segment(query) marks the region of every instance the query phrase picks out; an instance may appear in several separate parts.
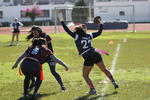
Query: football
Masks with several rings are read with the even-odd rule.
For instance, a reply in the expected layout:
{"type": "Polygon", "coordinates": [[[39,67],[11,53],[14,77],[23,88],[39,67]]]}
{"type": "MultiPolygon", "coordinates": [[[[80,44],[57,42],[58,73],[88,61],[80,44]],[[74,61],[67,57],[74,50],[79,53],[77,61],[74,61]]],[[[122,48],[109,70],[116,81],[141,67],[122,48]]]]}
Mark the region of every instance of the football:
{"type": "Polygon", "coordinates": [[[94,24],[99,24],[101,20],[101,17],[100,16],[96,16],[94,19],[94,24]]]}

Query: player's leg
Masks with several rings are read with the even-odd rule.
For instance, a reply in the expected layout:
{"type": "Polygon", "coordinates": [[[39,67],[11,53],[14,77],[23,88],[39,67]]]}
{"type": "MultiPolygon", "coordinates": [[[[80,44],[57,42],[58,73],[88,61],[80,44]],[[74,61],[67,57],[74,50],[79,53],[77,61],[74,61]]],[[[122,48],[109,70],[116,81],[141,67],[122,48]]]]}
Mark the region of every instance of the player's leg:
{"type": "Polygon", "coordinates": [[[24,96],[27,96],[28,92],[29,85],[30,81],[30,76],[29,75],[25,75],[24,84],[24,96]]]}
{"type": "Polygon", "coordinates": [[[29,90],[30,92],[33,88],[34,86],[35,88],[35,77],[31,77],[30,82],[31,80],[31,85],[29,86],[29,90]]]}
{"type": "Polygon", "coordinates": [[[43,81],[39,78],[41,77],[37,77],[35,84],[35,88],[33,93],[31,97],[33,100],[37,98],[37,93],[42,82],[43,81]]]}
{"type": "Polygon", "coordinates": [[[34,100],[35,98],[36,100],[36,96],[38,91],[43,79],[43,77],[42,79],[43,73],[41,73],[42,69],[42,65],[41,67],[39,63],[35,61],[36,62],[31,62],[33,63],[29,65],[32,65],[31,72],[32,77],[32,81],[34,81],[35,76],[36,77],[36,81],[34,82],[35,84],[35,88],[31,98],[34,100]]]}
{"type": "Polygon", "coordinates": [[[9,46],[12,46],[14,41],[15,33],[12,33],[12,38],[11,42],[9,46]]]}
{"type": "Polygon", "coordinates": [[[108,69],[106,68],[103,62],[103,60],[102,60],[96,64],[101,70],[101,72],[102,70],[105,74],[110,80],[113,84],[115,89],[118,88],[118,85],[115,81],[112,75],[108,69]]]}
{"type": "Polygon", "coordinates": [[[56,62],[52,61],[49,60],[48,62],[50,69],[50,70],[52,74],[55,78],[61,87],[61,88],[63,92],[67,89],[66,88],[64,85],[60,76],[56,71],[55,69],[56,65],[56,62]]]}
{"type": "Polygon", "coordinates": [[[19,32],[17,32],[16,35],[16,46],[19,45],[19,32]]]}
{"type": "Polygon", "coordinates": [[[89,75],[93,67],[94,66],[84,66],[83,69],[83,77],[86,82],[88,85],[90,89],[89,95],[90,94],[96,94],[96,91],[90,78],[89,79],[89,75]]]}

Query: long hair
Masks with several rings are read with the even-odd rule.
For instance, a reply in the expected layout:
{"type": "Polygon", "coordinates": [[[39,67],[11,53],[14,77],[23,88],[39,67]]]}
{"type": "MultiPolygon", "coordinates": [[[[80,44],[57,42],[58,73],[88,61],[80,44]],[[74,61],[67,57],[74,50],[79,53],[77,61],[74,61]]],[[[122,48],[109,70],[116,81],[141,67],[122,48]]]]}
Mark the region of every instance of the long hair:
{"type": "Polygon", "coordinates": [[[46,40],[43,38],[34,38],[33,43],[32,41],[32,46],[35,47],[37,46],[40,47],[43,45],[46,45],[46,40]]]}
{"type": "Polygon", "coordinates": [[[86,33],[81,26],[77,26],[76,28],[75,26],[74,33],[75,33],[79,35],[80,36],[86,36],[86,33]]]}
{"type": "Polygon", "coordinates": [[[34,37],[33,32],[31,31],[35,30],[39,33],[39,37],[43,37],[44,39],[45,34],[40,27],[36,26],[33,26],[31,30],[28,32],[30,33],[26,38],[27,42],[28,41],[32,38],[34,37]]]}

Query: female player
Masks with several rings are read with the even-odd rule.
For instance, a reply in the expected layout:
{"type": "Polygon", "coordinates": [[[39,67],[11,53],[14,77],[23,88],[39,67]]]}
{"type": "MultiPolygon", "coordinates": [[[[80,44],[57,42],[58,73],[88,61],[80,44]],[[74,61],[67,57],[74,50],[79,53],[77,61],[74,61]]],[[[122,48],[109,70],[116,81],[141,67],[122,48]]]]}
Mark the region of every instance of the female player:
{"type": "MultiPolygon", "coordinates": [[[[37,26],[33,26],[31,30],[29,32],[31,33],[26,37],[27,41],[28,41],[33,38],[34,40],[34,38],[38,38],[41,37],[46,39],[47,43],[47,46],[54,54],[52,45],[51,40],[52,40],[49,35],[43,32],[41,28],[37,26]]],[[[55,78],[61,87],[62,92],[63,92],[67,89],[66,88],[64,85],[60,76],[56,71],[55,69],[56,65],[56,62],[48,56],[47,56],[42,63],[42,64],[46,62],[49,64],[50,70],[52,74],[55,78]]],[[[32,85],[31,85],[30,89],[34,86],[32,85]]],[[[34,83],[34,80],[33,81],[34,83]]]]}
{"type": "Polygon", "coordinates": [[[36,77],[37,78],[35,84],[35,88],[34,92],[32,96],[32,98],[35,98],[38,90],[41,84],[43,79],[43,75],[41,62],[43,61],[45,57],[49,56],[52,59],[60,64],[65,67],[66,71],[68,70],[68,67],[60,60],[55,56],[53,54],[46,46],[45,43],[46,45],[46,40],[45,40],[42,38],[38,38],[37,40],[37,38],[33,40],[32,46],[29,46],[27,50],[18,58],[16,62],[13,66],[12,69],[16,68],[19,62],[25,57],[26,58],[22,61],[21,65],[21,69],[24,75],[25,75],[24,84],[24,95],[23,99],[27,100],[27,96],[30,80],[31,79],[34,77],[36,77]]]}
{"type": "Polygon", "coordinates": [[[19,35],[20,31],[19,27],[24,25],[20,22],[19,22],[17,18],[16,19],[15,17],[14,22],[11,23],[10,26],[13,27],[13,31],[12,38],[11,42],[9,46],[12,46],[14,41],[15,35],[16,37],[16,46],[19,45],[19,35]]]}
{"type": "Polygon", "coordinates": [[[97,36],[101,35],[103,29],[103,25],[100,21],[99,28],[98,32],[88,34],[86,33],[87,29],[85,25],[84,24],[77,27],[75,27],[74,32],[70,31],[68,27],[65,24],[63,20],[62,14],[59,14],[58,17],[61,22],[62,25],[65,31],[73,38],[74,38],[76,46],[78,50],[79,54],[80,55],[84,58],[83,71],[83,77],[88,85],[90,89],[89,95],[90,94],[96,94],[96,91],[94,87],[90,78],[89,79],[89,75],[95,63],[100,69],[101,69],[110,80],[114,86],[115,89],[118,88],[118,84],[115,81],[112,75],[107,69],[105,66],[101,56],[95,49],[92,45],[91,42],[92,39],[97,37],[97,36]]]}

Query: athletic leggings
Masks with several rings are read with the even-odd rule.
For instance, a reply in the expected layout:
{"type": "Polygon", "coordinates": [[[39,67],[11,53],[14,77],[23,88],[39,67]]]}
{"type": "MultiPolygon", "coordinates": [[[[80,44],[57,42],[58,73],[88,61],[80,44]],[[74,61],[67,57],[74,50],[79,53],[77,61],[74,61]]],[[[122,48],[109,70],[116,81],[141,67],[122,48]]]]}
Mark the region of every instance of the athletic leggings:
{"type": "Polygon", "coordinates": [[[50,70],[52,74],[55,78],[61,87],[64,86],[61,78],[59,74],[57,73],[55,69],[56,65],[56,62],[51,60],[51,58],[50,57],[46,57],[45,59],[41,64],[45,63],[46,62],[47,62],[50,68],[50,70]]]}
{"type": "Polygon", "coordinates": [[[33,79],[33,77],[36,77],[35,86],[34,94],[36,94],[41,84],[42,83],[40,69],[41,71],[39,64],[40,63],[31,59],[26,58],[26,59],[23,60],[21,64],[21,68],[22,72],[25,76],[24,83],[24,95],[27,95],[30,82],[31,79],[33,79]]]}

